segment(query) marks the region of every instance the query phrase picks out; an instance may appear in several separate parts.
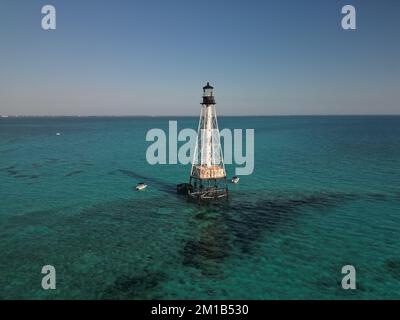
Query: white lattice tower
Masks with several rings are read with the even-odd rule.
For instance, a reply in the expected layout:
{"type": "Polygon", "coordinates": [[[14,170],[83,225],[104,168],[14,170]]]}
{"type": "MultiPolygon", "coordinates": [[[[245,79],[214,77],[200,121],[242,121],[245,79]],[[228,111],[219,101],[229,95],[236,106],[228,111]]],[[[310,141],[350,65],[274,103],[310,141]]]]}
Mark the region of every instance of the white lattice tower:
{"type": "Polygon", "coordinates": [[[192,162],[191,177],[202,180],[213,179],[218,179],[225,178],[226,176],[221,145],[215,105],[215,100],[213,94],[213,87],[208,83],[203,89],[203,99],[200,116],[197,140],[194,157],[192,162]]]}

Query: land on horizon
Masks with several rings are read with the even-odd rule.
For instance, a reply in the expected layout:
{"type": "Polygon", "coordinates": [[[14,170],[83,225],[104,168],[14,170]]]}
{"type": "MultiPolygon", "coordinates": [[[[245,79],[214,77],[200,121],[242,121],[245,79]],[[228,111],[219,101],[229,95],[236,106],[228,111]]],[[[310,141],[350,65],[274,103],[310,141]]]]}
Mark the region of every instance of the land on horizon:
{"type": "MultiPolygon", "coordinates": [[[[13,118],[108,118],[106,117],[115,118],[127,118],[131,117],[136,118],[168,118],[170,117],[177,118],[198,117],[198,115],[194,114],[192,115],[0,115],[0,119],[13,118]]],[[[279,117],[372,117],[396,117],[400,116],[400,113],[396,114],[280,114],[260,115],[256,114],[234,115],[228,115],[220,114],[218,117],[279,117]]]]}

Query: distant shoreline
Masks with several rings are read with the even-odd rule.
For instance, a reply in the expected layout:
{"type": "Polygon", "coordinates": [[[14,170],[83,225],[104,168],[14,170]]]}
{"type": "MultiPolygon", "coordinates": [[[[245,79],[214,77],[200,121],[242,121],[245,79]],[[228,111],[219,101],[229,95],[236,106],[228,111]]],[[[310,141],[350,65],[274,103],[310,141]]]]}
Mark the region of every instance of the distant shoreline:
{"type": "MultiPolygon", "coordinates": [[[[0,115],[0,119],[4,119],[29,118],[191,118],[195,117],[198,118],[198,115],[158,115],[154,116],[148,115],[83,115],[81,116],[75,115],[19,115],[0,115]]],[[[330,114],[313,114],[299,115],[293,114],[295,115],[219,115],[219,118],[229,117],[234,118],[247,117],[245,118],[254,117],[261,117],[265,118],[274,117],[400,117],[400,114],[340,114],[336,115],[330,114]]]]}

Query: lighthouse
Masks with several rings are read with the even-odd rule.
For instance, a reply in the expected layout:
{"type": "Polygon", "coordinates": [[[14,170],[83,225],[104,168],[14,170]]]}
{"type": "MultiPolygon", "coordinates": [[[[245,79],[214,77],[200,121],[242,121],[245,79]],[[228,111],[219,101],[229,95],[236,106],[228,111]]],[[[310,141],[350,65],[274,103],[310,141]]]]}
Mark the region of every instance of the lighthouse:
{"type": "Polygon", "coordinates": [[[223,155],[220,140],[220,134],[218,126],[216,110],[215,105],[216,105],[215,98],[213,94],[213,88],[208,82],[203,88],[203,93],[196,145],[191,169],[188,193],[191,197],[200,200],[226,198],[228,195],[228,191],[226,179],[226,173],[223,159],[223,155]]]}

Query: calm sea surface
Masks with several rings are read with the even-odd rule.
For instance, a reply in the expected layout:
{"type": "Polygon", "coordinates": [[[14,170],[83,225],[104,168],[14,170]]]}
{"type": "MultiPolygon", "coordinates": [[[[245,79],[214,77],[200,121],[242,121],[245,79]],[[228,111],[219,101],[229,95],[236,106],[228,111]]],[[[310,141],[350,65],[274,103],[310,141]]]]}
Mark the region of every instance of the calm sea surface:
{"type": "MultiPolygon", "coordinates": [[[[341,299],[400,298],[400,117],[219,117],[220,128],[255,128],[255,170],[251,176],[242,176],[239,185],[230,185],[230,202],[211,205],[199,205],[175,194],[176,183],[188,181],[189,165],[149,165],[146,161],[146,150],[150,143],[145,141],[146,132],[152,128],[168,129],[168,120],[178,120],[179,128],[197,128],[197,118],[0,118],[0,298],[47,299],[197,299],[341,299]],[[346,291],[341,288],[341,267],[348,264],[354,265],[357,271],[357,291],[346,291]],[[49,264],[55,266],[57,273],[57,290],[44,291],[41,287],[41,267],[49,264]],[[135,185],[143,181],[150,186],[143,192],[135,192],[135,185]]],[[[226,166],[229,176],[234,175],[234,166],[226,166]]]]}

